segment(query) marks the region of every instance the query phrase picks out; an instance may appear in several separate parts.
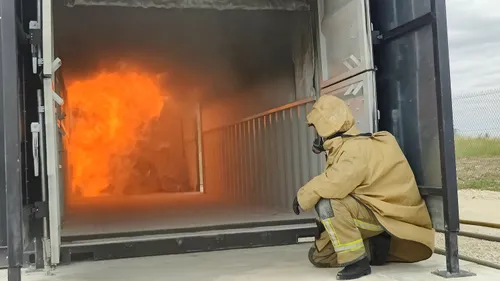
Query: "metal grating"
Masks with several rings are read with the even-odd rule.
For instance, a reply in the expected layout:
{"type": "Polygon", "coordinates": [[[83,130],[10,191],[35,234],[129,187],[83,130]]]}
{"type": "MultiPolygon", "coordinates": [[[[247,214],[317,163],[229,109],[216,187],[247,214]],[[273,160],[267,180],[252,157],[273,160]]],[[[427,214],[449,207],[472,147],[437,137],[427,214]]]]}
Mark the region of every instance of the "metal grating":
{"type": "Polygon", "coordinates": [[[304,184],[323,170],[324,166],[324,158],[311,152],[311,145],[315,136],[312,128],[308,128],[306,121],[306,114],[311,108],[314,100],[308,99],[297,102],[251,117],[230,125],[204,132],[203,137],[204,160],[206,187],[206,193],[212,194],[241,203],[270,206],[281,208],[290,208],[297,190],[304,184]]]}

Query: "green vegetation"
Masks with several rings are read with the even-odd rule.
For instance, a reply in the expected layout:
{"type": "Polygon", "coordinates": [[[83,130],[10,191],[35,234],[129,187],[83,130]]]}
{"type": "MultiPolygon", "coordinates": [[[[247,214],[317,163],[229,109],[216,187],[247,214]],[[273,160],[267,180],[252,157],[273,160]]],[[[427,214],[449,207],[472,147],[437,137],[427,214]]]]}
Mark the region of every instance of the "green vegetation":
{"type": "Polygon", "coordinates": [[[455,140],[456,149],[458,184],[460,189],[472,189],[485,190],[500,191],[500,138],[487,137],[482,137],[474,138],[457,136],[455,140]]]}
{"type": "Polygon", "coordinates": [[[500,157],[500,138],[483,137],[479,138],[457,137],[455,138],[456,154],[457,157],[500,157]]]}

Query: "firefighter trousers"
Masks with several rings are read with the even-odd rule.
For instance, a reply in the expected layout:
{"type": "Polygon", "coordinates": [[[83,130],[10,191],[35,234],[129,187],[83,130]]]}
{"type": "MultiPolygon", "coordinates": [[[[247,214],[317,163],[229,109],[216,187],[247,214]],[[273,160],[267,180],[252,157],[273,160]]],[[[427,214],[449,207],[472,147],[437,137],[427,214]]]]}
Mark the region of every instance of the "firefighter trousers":
{"type": "Polygon", "coordinates": [[[309,254],[309,259],[316,267],[329,267],[346,266],[356,262],[366,257],[370,258],[368,248],[369,238],[376,236],[384,232],[384,230],[371,211],[351,196],[345,197],[347,198],[330,200],[331,199],[321,199],[316,206],[315,211],[318,219],[322,223],[324,230],[315,241],[315,247],[311,248],[309,254]]]}

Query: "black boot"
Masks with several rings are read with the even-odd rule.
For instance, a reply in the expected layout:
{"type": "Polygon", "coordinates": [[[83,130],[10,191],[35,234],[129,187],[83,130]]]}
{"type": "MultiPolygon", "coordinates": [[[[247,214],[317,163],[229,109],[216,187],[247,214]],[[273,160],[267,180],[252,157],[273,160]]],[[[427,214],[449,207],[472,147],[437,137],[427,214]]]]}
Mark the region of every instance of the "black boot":
{"type": "Polygon", "coordinates": [[[371,269],[369,263],[369,261],[367,257],[366,257],[361,260],[353,264],[347,266],[337,274],[337,280],[351,280],[360,278],[367,275],[371,274],[371,269]]]}
{"type": "Polygon", "coordinates": [[[369,242],[370,248],[370,257],[371,255],[370,265],[379,266],[386,264],[388,259],[391,240],[391,236],[385,232],[381,234],[374,237],[370,238],[369,242]]]}

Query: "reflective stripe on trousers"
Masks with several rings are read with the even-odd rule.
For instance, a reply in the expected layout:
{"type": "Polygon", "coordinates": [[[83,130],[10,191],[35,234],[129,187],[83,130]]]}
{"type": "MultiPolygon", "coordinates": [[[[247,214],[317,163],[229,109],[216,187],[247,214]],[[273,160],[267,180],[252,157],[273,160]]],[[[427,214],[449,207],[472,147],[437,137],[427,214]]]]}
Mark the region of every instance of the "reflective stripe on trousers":
{"type": "MultiPolygon", "coordinates": [[[[345,243],[341,243],[336,232],[331,219],[326,219],[322,221],[325,228],[329,235],[335,250],[337,253],[345,251],[352,251],[360,249],[364,247],[363,239],[359,239],[352,242],[345,243]]],[[[383,228],[380,226],[368,223],[355,219],[354,220],[354,224],[359,228],[369,231],[383,231],[383,228]]]]}
{"type": "Polygon", "coordinates": [[[330,200],[334,215],[333,217],[323,219],[322,222],[328,234],[334,249],[338,256],[338,261],[339,265],[344,266],[348,265],[366,256],[365,246],[363,240],[379,234],[384,231],[382,227],[378,222],[372,212],[349,195],[348,197],[338,200],[330,200]]]}

